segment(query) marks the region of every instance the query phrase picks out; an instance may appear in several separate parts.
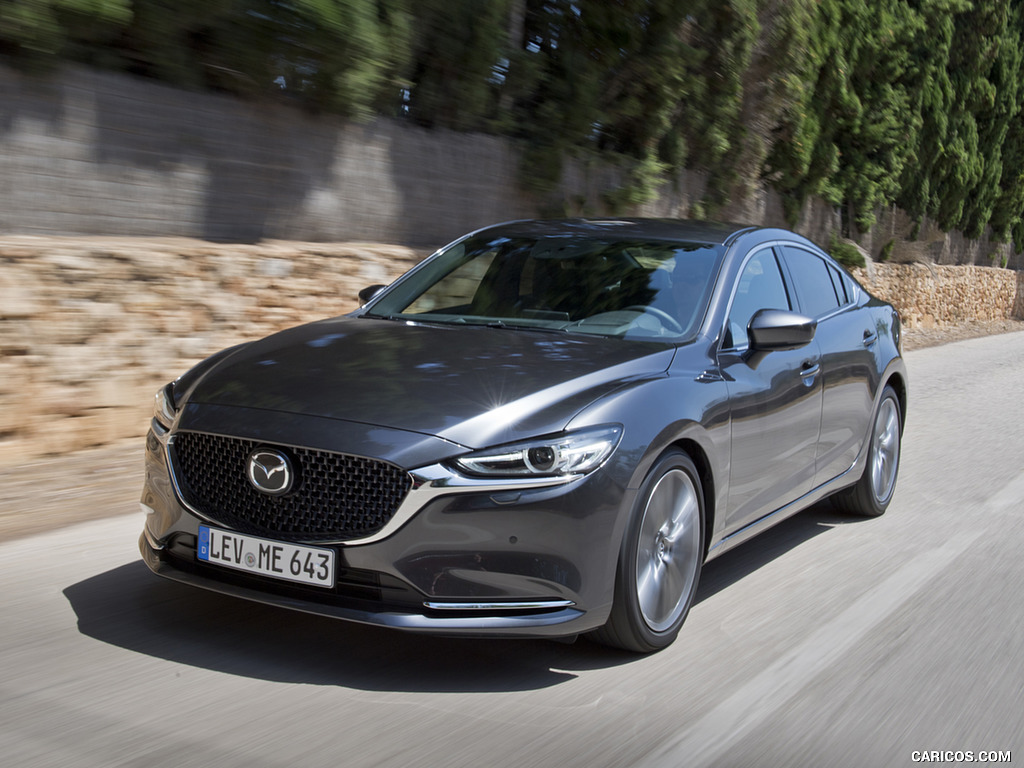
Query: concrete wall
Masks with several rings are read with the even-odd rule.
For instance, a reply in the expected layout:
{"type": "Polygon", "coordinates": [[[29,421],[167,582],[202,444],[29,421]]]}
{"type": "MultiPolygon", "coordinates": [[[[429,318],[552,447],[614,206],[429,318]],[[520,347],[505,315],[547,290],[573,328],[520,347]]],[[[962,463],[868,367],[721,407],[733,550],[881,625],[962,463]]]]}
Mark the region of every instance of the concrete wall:
{"type": "MultiPolygon", "coordinates": [[[[143,79],[73,67],[50,77],[34,78],[0,66],[0,234],[178,236],[238,242],[278,239],[309,241],[374,241],[437,247],[468,231],[500,221],[542,215],[606,215],[605,195],[624,182],[619,168],[592,159],[568,160],[559,189],[541,201],[524,194],[518,186],[519,158],[513,142],[493,136],[424,130],[384,119],[361,126],[330,117],[314,117],[282,102],[249,102],[221,95],[186,92],[143,79]]],[[[1024,254],[1013,254],[1008,246],[941,232],[926,223],[914,242],[906,242],[914,223],[897,209],[880,210],[877,225],[860,240],[875,258],[889,240],[897,240],[896,260],[1024,268],[1024,254]]],[[[688,217],[705,192],[708,180],[698,173],[683,172],[662,187],[657,200],[639,208],[638,215],[688,217]]],[[[786,227],[778,193],[753,183],[744,196],[716,213],[718,219],[786,227]]],[[[808,201],[794,229],[825,246],[840,224],[837,210],[819,201],[808,201]]]]}
{"type": "MultiPolygon", "coordinates": [[[[512,142],[493,136],[424,130],[384,119],[360,126],[330,117],[314,117],[283,103],[249,102],[220,95],[186,92],[143,79],[72,67],[53,77],[34,78],[0,67],[0,234],[177,236],[236,242],[282,239],[308,241],[374,241],[437,247],[468,231],[501,221],[545,215],[608,215],[604,197],[624,182],[617,167],[585,158],[566,161],[560,188],[543,200],[531,198],[518,188],[519,156],[512,142]]],[[[683,172],[660,190],[659,199],[638,209],[637,215],[687,217],[704,194],[708,181],[699,173],[683,172]]],[[[750,196],[716,213],[723,220],[784,225],[781,202],[772,190],[756,187],[750,196]]],[[[807,203],[797,230],[823,243],[839,222],[834,210],[817,201],[807,203]]]]}
{"type": "Polygon", "coordinates": [[[318,241],[361,240],[437,245],[485,224],[532,214],[532,209],[516,188],[517,158],[507,142],[488,136],[426,131],[383,121],[361,126],[326,117],[315,118],[284,104],[247,102],[222,96],[181,91],[149,81],[82,69],[70,69],[55,78],[30,78],[0,66],[0,233],[71,235],[184,236],[219,241],[254,242],[264,238],[318,241]]]}

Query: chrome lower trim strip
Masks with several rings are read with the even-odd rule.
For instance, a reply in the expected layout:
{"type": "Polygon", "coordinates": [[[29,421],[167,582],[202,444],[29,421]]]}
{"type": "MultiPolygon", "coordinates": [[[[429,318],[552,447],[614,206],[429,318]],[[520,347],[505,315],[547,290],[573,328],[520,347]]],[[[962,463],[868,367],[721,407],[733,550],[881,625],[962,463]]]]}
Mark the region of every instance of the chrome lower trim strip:
{"type": "Polygon", "coordinates": [[[147,524],[143,530],[143,534],[149,546],[155,551],[162,551],[165,547],[164,543],[155,538],[155,537],[150,531],[147,524]]]}
{"type": "Polygon", "coordinates": [[[592,622],[579,629],[566,629],[565,625],[584,618],[588,614],[577,608],[571,607],[531,614],[522,613],[482,616],[464,615],[432,616],[394,611],[373,612],[340,605],[333,605],[277,595],[225,582],[215,581],[177,568],[151,549],[147,539],[141,538],[140,548],[145,564],[159,576],[208,590],[267,604],[334,618],[411,631],[444,635],[460,635],[506,637],[563,637],[593,628],[592,622]]]}
{"type": "Polygon", "coordinates": [[[558,609],[571,607],[575,605],[574,601],[568,600],[543,600],[541,601],[526,601],[489,603],[479,602],[475,603],[463,602],[423,602],[424,607],[434,610],[475,611],[510,611],[533,610],[558,609]]]}

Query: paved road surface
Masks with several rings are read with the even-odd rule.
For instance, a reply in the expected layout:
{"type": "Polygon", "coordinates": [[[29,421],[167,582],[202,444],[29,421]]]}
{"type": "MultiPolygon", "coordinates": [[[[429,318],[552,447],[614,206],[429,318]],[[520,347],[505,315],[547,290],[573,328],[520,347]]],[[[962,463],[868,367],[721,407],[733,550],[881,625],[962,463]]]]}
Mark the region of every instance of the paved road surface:
{"type": "MultiPolygon", "coordinates": [[[[1024,760],[1024,332],[910,352],[911,399],[899,488],[886,517],[853,522],[818,506],[707,566],[697,603],[676,645],[659,654],[637,658],[583,641],[571,646],[545,642],[444,640],[344,624],[239,601],[159,580],[141,566],[135,546],[142,516],[134,513],[0,543],[0,762],[6,766],[335,766],[458,767],[499,766],[902,766],[920,750],[1002,751],[1024,760]]],[[[139,484],[121,482],[124,509],[133,509],[139,484]]]]}

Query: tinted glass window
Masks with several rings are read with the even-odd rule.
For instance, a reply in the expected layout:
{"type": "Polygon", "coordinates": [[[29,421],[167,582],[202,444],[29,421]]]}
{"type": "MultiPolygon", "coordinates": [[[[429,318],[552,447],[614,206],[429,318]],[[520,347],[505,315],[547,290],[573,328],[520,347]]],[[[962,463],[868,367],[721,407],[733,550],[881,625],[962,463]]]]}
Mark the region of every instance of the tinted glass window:
{"type": "Polygon", "coordinates": [[[856,302],[858,297],[858,293],[857,289],[858,285],[854,279],[849,274],[842,270],[840,270],[843,284],[844,284],[848,300],[851,303],[856,302]]]}
{"type": "Polygon", "coordinates": [[[764,249],[753,256],[746,264],[739,278],[724,341],[726,347],[741,347],[748,343],[748,325],[754,314],[761,309],[775,309],[790,310],[791,306],[779,267],[772,249],[764,249]]]}
{"type": "Polygon", "coordinates": [[[469,306],[476,296],[480,282],[493,261],[496,251],[490,251],[478,258],[463,264],[452,271],[444,281],[435,284],[421,295],[406,308],[406,312],[414,314],[432,312],[457,312],[460,308],[469,306]]]}
{"type": "Polygon", "coordinates": [[[799,248],[784,247],[785,257],[790,269],[803,313],[814,318],[838,308],[840,303],[825,261],[811,252],[799,248]]]}
{"type": "Polygon", "coordinates": [[[564,236],[538,237],[490,237],[466,238],[434,256],[372,304],[367,316],[450,324],[480,324],[495,327],[677,341],[693,338],[705,313],[724,248],[700,243],[564,236]]]}
{"type": "Polygon", "coordinates": [[[845,305],[851,300],[847,293],[846,285],[839,270],[830,264],[827,264],[830,276],[832,278],[833,286],[839,299],[840,305],[845,305]]]}

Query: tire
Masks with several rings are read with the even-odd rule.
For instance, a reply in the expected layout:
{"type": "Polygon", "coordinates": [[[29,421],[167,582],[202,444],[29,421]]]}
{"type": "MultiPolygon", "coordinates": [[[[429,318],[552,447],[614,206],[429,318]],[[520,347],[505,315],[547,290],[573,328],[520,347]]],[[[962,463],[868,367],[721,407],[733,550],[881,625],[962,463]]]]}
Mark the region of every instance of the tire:
{"type": "Polygon", "coordinates": [[[593,639],[603,644],[639,653],[649,653],[666,647],[674,641],[694,599],[704,557],[704,499],[699,475],[692,460],[683,452],[672,450],[660,457],[643,482],[632,509],[620,549],[615,580],[615,594],[612,610],[607,623],[592,634],[593,639]]]}
{"type": "Polygon", "coordinates": [[[893,388],[886,385],[873,420],[867,462],[861,477],[856,484],[834,495],[832,499],[834,506],[843,512],[857,516],[876,517],[882,515],[888,507],[895,489],[899,470],[902,428],[901,410],[898,398],[893,388]]]}

